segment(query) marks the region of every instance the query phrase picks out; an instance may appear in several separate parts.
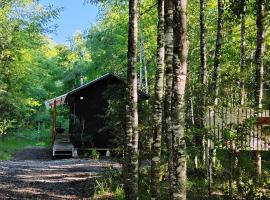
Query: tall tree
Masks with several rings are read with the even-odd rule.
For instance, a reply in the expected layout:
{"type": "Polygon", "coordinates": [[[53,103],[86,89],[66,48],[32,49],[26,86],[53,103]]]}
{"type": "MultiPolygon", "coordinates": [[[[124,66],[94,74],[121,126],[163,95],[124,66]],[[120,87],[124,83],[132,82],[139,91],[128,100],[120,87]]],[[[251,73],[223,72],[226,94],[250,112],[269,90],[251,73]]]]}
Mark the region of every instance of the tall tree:
{"type": "Polygon", "coordinates": [[[241,73],[240,84],[241,89],[240,96],[240,104],[243,106],[245,103],[246,94],[245,89],[245,85],[244,78],[243,74],[245,74],[246,58],[246,0],[241,0],[241,15],[240,13],[241,19],[241,35],[240,60],[240,75],[241,73]]]}
{"type": "Polygon", "coordinates": [[[223,0],[218,0],[218,12],[217,29],[216,46],[215,51],[214,64],[214,68],[212,80],[212,84],[213,100],[214,105],[217,105],[218,103],[219,84],[220,74],[220,69],[221,51],[222,40],[223,24],[223,10],[224,12],[223,4],[223,0]]]}
{"type": "Polygon", "coordinates": [[[157,64],[155,82],[155,88],[154,111],[154,118],[153,141],[151,151],[152,149],[151,170],[151,199],[160,199],[160,185],[159,181],[160,177],[160,165],[161,147],[162,125],[162,113],[163,93],[164,71],[164,50],[165,46],[164,39],[164,0],[158,0],[158,22],[157,29],[158,33],[157,38],[157,64]]]}
{"type": "Polygon", "coordinates": [[[186,200],[186,183],[187,177],[186,172],[186,154],[185,131],[185,98],[184,100],[185,93],[187,70],[188,45],[187,26],[187,0],[174,0],[174,44],[173,75],[173,85],[172,108],[172,118],[173,142],[173,150],[174,172],[176,177],[173,195],[173,199],[182,200],[186,200]]]}
{"type": "Polygon", "coordinates": [[[42,68],[41,64],[38,60],[43,62],[48,59],[46,55],[47,47],[49,46],[43,33],[46,30],[48,30],[47,25],[50,20],[57,16],[58,11],[52,8],[44,9],[36,1],[22,0],[14,0],[10,1],[4,0],[0,0],[0,68],[0,121],[5,120],[16,120],[20,124],[26,124],[32,122],[37,110],[41,108],[41,98],[44,98],[44,89],[43,85],[47,82],[46,75],[47,69],[43,71],[40,69],[42,68]],[[44,74],[43,79],[40,79],[41,70],[44,74]],[[34,81],[36,85],[32,85],[34,81]]]}
{"type": "Polygon", "coordinates": [[[265,42],[266,32],[264,24],[265,14],[265,0],[257,0],[257,17],[256,21],[257,31],[257,45],[255,55],[256,74],[255,89],[255,107],[260,108],[262,108],[263,90],[263,83],[264,69],[264,65],[263,61],[265,49],[265,42]]]}
{"type": "Polygon", "coordinates": [[[138,30],[137,13],[137,0],[129,0],[129,20],[128,43],[128,69],[127,73],[128,91],[127,97],[126,116],[126,139],[125,166],[126,170],[125,177],[125,199],[129,200],[133,200],[138,199],[138,112],[137,75],[136,65],[137,57],[138,30]]]}
{"type": "MultiPolygon", "coordinates": [[[[201,131],[204,127],[204,118],[206,106],[206,99],[207,79],[207,73],[206,58],[206,54],[205,33],[205,0],[200,0],[200,71],[199,78],[201,91],[200,96],[200,100],[199,98],[200,103],[198,106],[198,117],[196,121],[196,125],[201,131]]],[[[198,134],[197,136],[196,134],[196,146],[200,147],[200,158],[203,162],[205,160],[204,145],[204,139],[202,134],[198,134]]],[[[195,161],[195,168],[197,168],[197,164],[195,161]]]]}
{"type": "MultiPolygon", "coordinates": [[[[203,109],[206,103],[206,93],[207,75],[206,57],[206,53],[205,34],[205,0],[200,0],[200,82],[202,86],[203,90],[202,101],[202,107],[203,109]]],[[[204,111],[204,109],[201,110],[204,111]]],[[[204,116],[203,114],[202,116],[204,116]]]]}
{"type": "MultiPolygon", "coordinates": [[[[172,76],[173,68],[173,9],[173,0],[167,0],[164,2],[164,6],[165,12],[164,10],[165,28],[165,80],[166,78],[165,85],[164,107],[163,126],[164,135],[166,136],[167,143],[168,157],[169,157],[168,162],[169,178],[170,182],[174,183],[173,172],[173,142],[171,124],[171,108],[172,88],[172,84],[173,80],[172,76]]],[[[171,186],[170,191],[171,198],[172,200],[172,196],[173,190],[171,186]]]]}
{"type": "MultiPolygon", "coordinates": [[[[255,108],[260,109],[262,108],[263,90],[264,67],[264,61],[263,63],[265,48],[265,42],[266,32],[264,23],[265,17],[265,0],[257,0],[257,17],[256,21],[257,31],[257,44],[255,56],[256,73],[255,82],[255,108]]],[[[261,152],[257,151],[256,152],[256,172],[259,176],[261,173],[261,152]]]]}

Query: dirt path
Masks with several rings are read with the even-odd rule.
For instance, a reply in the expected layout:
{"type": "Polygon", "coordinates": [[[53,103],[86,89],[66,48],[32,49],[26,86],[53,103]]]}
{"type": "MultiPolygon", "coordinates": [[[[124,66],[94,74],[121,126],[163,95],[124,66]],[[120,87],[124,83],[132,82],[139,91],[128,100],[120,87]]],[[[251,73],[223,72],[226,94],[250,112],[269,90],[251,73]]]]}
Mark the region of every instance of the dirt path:
{"type": "Polygon", "coordinates": [[[94,180],[99,174],[102,171],[109,168],[114,168],[116,169],[121,167],[120,165],[114,162],[107,160],[100,161],[79,159],[50,160],[50,151],[47,149],[34,148],[30,149],[27,149],[17,153],[14,156],[14,160],[8,161],[0,161],[0,199],[17,199],[21,200],[36,199],[55,199],[59,200],[66,199],[91,199],[91,187],[93,187],[95,182],[94,180]]]}

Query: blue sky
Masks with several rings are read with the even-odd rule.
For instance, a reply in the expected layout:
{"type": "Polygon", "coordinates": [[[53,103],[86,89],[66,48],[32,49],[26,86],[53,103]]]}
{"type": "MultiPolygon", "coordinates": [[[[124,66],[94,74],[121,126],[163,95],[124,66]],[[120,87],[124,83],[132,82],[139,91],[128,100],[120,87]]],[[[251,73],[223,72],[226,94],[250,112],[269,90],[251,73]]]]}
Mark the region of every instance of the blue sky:
{"type": "Polygon", "coordinates": [[[57,31],[54,33],[50,34],[50,37],[57,43],[62,43],[60,44],[66,43],[67,40],[77,31],[83,31],[90,27],[91,24],[95,24],[97,18],[98,12],[98,7],[95,5],[87,4],[85,5],[83,4],[84,0],[40,0],[41,5],[53,5],[56,7],[63,7],[63,9],[60,14],[58,19],[54,20],[53,23],[58,25],[57,31]]]}

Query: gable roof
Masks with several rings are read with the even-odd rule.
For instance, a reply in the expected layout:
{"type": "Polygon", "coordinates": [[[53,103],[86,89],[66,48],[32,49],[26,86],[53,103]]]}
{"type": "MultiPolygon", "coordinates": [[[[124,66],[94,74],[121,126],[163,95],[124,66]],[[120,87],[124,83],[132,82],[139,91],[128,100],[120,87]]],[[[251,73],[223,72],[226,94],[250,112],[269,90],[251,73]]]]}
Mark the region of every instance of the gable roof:
{"type": "MultiPolygon", "coordinates": [[[[110,79],[114,79],[126,85],[127,85],[126,82],[119,78],[118,76],[111,73],[108,73],[88,83],[78,87],[64,94],[49,100],[45,101],[45,105],[47,109],[52,108],[55,104],[56,106],[60,105],[65,104],[66,98],[67,96],[75,94],[80,91],[81,91],[86,88],[96,86],[94,85],[102,81],[104,81],[110,79]]],[[[149,95],[140,90],[138,90],[138,94],[144,99],[148,99],[149,97],[149,95]]]]}

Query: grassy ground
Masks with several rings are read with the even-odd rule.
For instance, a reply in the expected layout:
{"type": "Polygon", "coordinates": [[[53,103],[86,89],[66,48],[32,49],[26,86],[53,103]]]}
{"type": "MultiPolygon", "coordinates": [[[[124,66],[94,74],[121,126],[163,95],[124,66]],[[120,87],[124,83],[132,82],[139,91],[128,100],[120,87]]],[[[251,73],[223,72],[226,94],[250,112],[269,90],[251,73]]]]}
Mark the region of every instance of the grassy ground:
{"type": "Polygon", "coordinates": [[[33,131],[23,131],[15,134],[11,134],[0,137],[0,160],[9,160],[12,156],[12,155],[15,151],[23,149],[29,147],[33,147],[38,146],[42,147],[49,146],[50,142],[49,141],[49,136],[47,132],[42,133],[38,138],[35,136],[33,131]]]}

